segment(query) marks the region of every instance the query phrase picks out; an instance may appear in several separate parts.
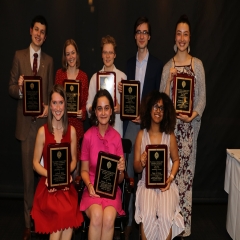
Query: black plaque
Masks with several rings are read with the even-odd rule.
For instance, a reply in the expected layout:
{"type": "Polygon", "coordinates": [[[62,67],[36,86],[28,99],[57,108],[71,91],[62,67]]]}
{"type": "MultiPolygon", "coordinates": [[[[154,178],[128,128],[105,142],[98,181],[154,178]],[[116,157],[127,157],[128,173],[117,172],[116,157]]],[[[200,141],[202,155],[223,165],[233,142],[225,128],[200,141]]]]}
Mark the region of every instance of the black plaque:
{"type": "Polygon", "coordinates": [[[72,116],[76,117],[78,112],[81,108],[81,82],[78,80],[73,80],[65,79],[63,83],[65,91],[66,91],[67,103],[67,112],[69,116],[72,116]]]}
{"type": "Polygon", "coordinates": [[[48,160],[47,158],[48,166],[48,187],[49,189],[53,188],[60,189],[64,189],[65,187],[69,187],[70,183],[70,155],[71,157],[70,150],[70,143],[58,143],[56,144],[49,144],[47,148],[47,154],[48,160]]]}
{"type": "Polygon", "coordinates": [[[147,145],[146,148],[147,155],[146,170],[146,187],[149,188],[165,188],[166,186],[167,177],[168,159],[168,149],[167,145],[163,144],[159,144],[161,145],[147,145]]]}
{"type": "Polygon", "coordinates": [[[192,115],[193,107],[193,102],[194,82],[194,77],[184,73],[185,74],[178,74],[174,77],[173,86],[173,101],[175,109],[177,114],[182,114],[187,115],[190,117],[192,115]]]}
{"type": "Polygon", "coordinates": [[[140,81],[136,80],[122,80],[122,87],[120,112],[120,116],[122,120],[133,120],[139,116],[140,100],[140,81]]]}
{"type": "Polygon", "coordinates": [[[98,161],[96,171],[94,186],[96,194],[100,195],[102,197],[106,198],[115,199],[118,184],[118,180],[119,172],[117,168],[117,165],[120,158],[120,156],[115,155],[100,151],[98,155],[98,161]]]}
{"type": "Polygon", "coordinates": [[[42,102],[43,104],[42,91],[42,78],[39,76],[24,76],[23,87],[23,114],[26,116],[38,116],[42,114],[43,113],[43,109],[42,102]]]}
{"type": "Polygon", "coordinates": [[[96,87],[97,85],[97,91],[101,89],[105,89],[108,90],[112,97],[114,102],[114,105],[116,105],[116,73],[114,72],[98,72],[97,75],[97,82],[96,87]]]}

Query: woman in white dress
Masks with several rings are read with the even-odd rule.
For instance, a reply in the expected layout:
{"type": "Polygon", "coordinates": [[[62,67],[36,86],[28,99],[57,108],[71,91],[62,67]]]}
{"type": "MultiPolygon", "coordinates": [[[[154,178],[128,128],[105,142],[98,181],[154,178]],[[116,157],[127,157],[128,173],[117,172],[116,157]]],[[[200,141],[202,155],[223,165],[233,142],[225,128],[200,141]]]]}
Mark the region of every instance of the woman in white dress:
{"type": "Polygon", "coordinates": [[[177,173],[179,166],[179,161],[177,143],[174,133],[174,129],[176,121],[175,109],[171,100],[165,93],[161,93],[157,91],[153,91],[144,99],[141,105],[140,118],[141,116],[141,129],[137,136],[135,144],[134,169],[137,173],[142,173],[142,178],[138,183],[136,195],[136,202],[135,219],[138,224],[141,223],[141,233],[142,239],[155,240],[169,240],[180,234],[184,229],[183,217],[180,213],[179,200],[179,194],[178,189],[174,181],[174,178],[177,173]],[[168,173],[167,186],[164,188],[146,188],[145,178],[146,178],[145,168],[147,159],[147,154],[144,147],[149,144],[166,144],[168,147],[168,173]]]}

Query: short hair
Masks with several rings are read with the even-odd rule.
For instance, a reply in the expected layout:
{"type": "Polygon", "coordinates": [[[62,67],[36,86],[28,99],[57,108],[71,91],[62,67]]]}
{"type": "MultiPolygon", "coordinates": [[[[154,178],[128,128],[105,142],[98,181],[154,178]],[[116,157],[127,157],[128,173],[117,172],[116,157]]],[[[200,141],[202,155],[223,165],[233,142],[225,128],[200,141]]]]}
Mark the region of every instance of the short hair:
{"type": "Polygon", "coordinates": [[[136,21],[134,25],[134,35],[136,34],[136,30],[138,26],[144,23],[145,23],[149,26],[148,27],[149,36],[151,36],[151,25],[147,17],[142,17],[144,16],[140,17],[136,20],[136,21]]]}
{"type": "Polygon", "coordinates": [[[101,43],[101,50],[102,50],[104,45],[107,44],[112,44],[114,49],[114,52],[116,52],[116,48],[117,46],[116,41],[112,36],[108,35],[107,35],[103,37],[102,36],[101,43]]]}
{"type": "Polygon", "coordinates": [[[45,33],[47,34],[45,34],[47,37],[48,31],[48,24],[46,19],[42,15],[38,15],[34,17],[31,22],[31,28],[33,29],[34,26],[36,22],[41,23],[43,25],[45,25],[46,29],[45,33]]]}
{"type": "Polygon", "coordinates": [[[176,122],[176,113],[172,101],[167,94],[155,90],[151,92],[143,99],[143,100],[141,104],[140,111],[141,125],[141,129],[147,128],[145,129],[149,130],[151,126],[151,113],[153,106],[160,100],[164,101],[163,102],[164,110],[163,114],[163,118],[159,125],[160,129],[159,128],[160,132],[164,132],[168,134],[169,134],[175,131],[174,130],[176,122]]]}
{"type": "Polygon", "coordinates": [[[177,28],[177,27],[179,23],[186,23],[189,27],[190,35],[191,33],[191,26],[188,18],[186,14],[182,14],[184,15],[181,15],[176,24],[175,29],[175,33],[177,28]]]}
{"type": "Polygon", "coordinates": [[[97,118],[95,112],[97,106],[97,102],[100,97],[106,97],[109,101],[110,106],[112,110],[112,115],[110,116],[109,125],[113,126],[115,122],[115,118],[114,105],[112,97],[110,93],[105,89],[102,89],[98,91],[95,96],[92,105],[92,110],[91,114],[90,119],[92,125],[98,125],[97,122],[97,118]]]}
{"type": "Polygon", "coordinates": [[[70,45],[71,45],[75,48],[76,52],[76,68],[79,69],[80,67],[80,57],[78,47],[76,43],[73,39],[70,39],[66,40],[63,47],[62,58],[62,70],[65,72],[67,69],[66,53],[66,47],[70,45]]]}
{"type": "Polygon", "coordinates": [[[52,88],[52,89],[49,95],[48,104],[48,120],[47,125],[48,123],[48,128],[49,132],[53,132],[52,120],[53,116],[52,112],[50,108],[52,97],[53,93],[58,93],[63,97],[65,104],[64,113],[62,119],[63,131],[63,135],[65,135],[67,131],[68,125],[67,105],[66,93],[62,85],[58,84],[55,84],[52,88]]]}

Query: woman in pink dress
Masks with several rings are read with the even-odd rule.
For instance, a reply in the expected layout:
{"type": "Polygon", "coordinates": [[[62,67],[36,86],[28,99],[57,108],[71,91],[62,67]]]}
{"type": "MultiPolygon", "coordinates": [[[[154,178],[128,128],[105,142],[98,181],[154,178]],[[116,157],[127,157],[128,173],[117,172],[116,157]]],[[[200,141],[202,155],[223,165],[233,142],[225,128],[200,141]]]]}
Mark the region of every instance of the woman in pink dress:
{"type": "Polygon", "coordinates": [[[81,84],[81,108],[78,112],[76,117],[69,117],[69,124],[70,124],[75,127],[77,135],[77,151],[79,154],[80,148],[79,139],[83,137],[84,131],[83,123],[86,118],[86,103],[88,96],[88,78],[86,73],[81,70],[80,69],[80,58],[78,48],[76,42],[72,39],[68,39],[64,44],[63,48],[62,59],[62,68],[57,70],[55,80],[55,84],[59,84],[63,85],[64,80],[67,79],[74,80],[78,80],[81,84]]]}
{"type": "Polygon", "coordinates": [[[33,161],[33,168],[41,177],[34,196],[33,206],[31,214],[35,224],[35,231],[39,233],[50,233],[50,240],[58,240],[62,239],[67,240],[71,239],[73,228],[79,227],[83,221],[83,217],[81,213],[78,209],[78,196],[74,187],[71,183],[69,187],[62,190],[57,190],[54,188],[48,189],[47,177],[48,175],[48,169],[47,146],[51,143],[63,143],[67,142],[70,143],[71,160],[70,167],[70,171],[75,170],[77,159],[77,153],[76,142],[77,140],[75,128],[68,124],[68,120],[66,108],[66,95],[62,85],[54,85],[49,97],[48,123],[39,128],[36,139],[33,161]],[[42,156],[44,160],[44,167],[39,163],[42,156]]]}
{"type": "Polygon", "coordinates": [[[100,90],[96,94],[92,104],[91,120],[93,125],[84,135],[80,159],[81,161],[81,175],[86,186],[84,190],[80,206],[80,210],[86,212],[86,214],[90,219],[90,224],[88,234],[88,239],[93,239],[112,240],[114,232],[114,224],[117,214],[125,214],[122,209],[121,192],[120,188],[118,187],[115,199],[109,199],[101,197],[95,193],[94,185],[96,167],[97,165],[98,155],[99,151],[107,152],[115,155],[122,156],[118,163],[118,170],[120,171],[118,183],[122,182],[124,177],[125,161],[123,157],[123,152],[121,138],[120,134],[111,126],[114,125],[115,117],[113,100],[110,94],[107,90],[100,90]]]}

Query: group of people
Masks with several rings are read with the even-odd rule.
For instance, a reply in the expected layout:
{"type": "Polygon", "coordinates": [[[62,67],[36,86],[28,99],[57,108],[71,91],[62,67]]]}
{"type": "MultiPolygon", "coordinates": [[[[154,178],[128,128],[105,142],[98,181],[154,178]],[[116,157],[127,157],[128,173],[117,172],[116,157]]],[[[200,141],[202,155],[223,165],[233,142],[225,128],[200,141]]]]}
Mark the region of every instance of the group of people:
{"type": "Polygon", "coordinates": [[[82,224],[83,218],[81,211],[85,211],[90,220],[88,239],[112,239],[114,232],[114,222],[117,214],[124,214],[121,202],[121,190],[118,186],[116,199],[103,198],[95,193],[94,184],[98,152],[103,151],[121,156],[117,166],[119,173],[119,184],[123,181],[124,172],[126,168],[129,176],[134,178],[134,173],[141,173],[136,192],[132,194],[129,206],[129,218],[126,233],[130,234],[133,217],[140,226],[142,239],[172,239],[177,236],[185,237],[191,234],[191,218],[192,188],[195,165],[197,145],[197,138],[201,123],[201,118],[206,102],[204,69],[201,61],[190,55],[190,42],[191,28],[187,15],[182,15],[176,24],[174,49],[176,54],[164,67],[161,61],[148,52],[148,43],[151,37],[151,25],[146,17],[138,18],[134,26],[134,35],[138,49],[136,55],[127,61],[126,75],[115,67],[114,62],[116,55],[116,42],[114,38],[108,35],[102,38],[101,44],[103,67],[99,72],[115,72],[117,88],[115,105],[111,94],[105,89],[97,91],[96,84],[96,72],[92,77],[89,84],[87,74],[80,69],[79,51],[75,40],[69,39],[64,43],[62,57],[62,68],[57,71],[54,79],[53,59],[41,51],[41,47],[46,39],[48,27],[46,19],[42,16],[36,16],[32,21],[30,29],[31,41],[30,45],[27,49],[16,51],[13,62],[9,85],[9,92],[12,97],[18,99],[16,137],[21,143],[24,189],[24,205],[25,227],[23,239],[30,239],[31,215],[35,224],[35,230],[40,233],[50,233],[50,240],[59,239],[71,239],[73,228],[77,228],[82,224]],[[73,186],[60,190],[47,188],[47,144],[69,142],[71,155],[70,172],[76,171],[77,160],[81,162],[80,173],[86,185],[79,208],[77,204],[77,193],[73,186]],[[145,147],[149,144],[166,144],[168,148],[168,172],[167,187],[158,189],[147,189],[145,181],[145,169],[147,158],[145,147]],[[178,73],[186,73],[194,77],[193,112],[191,116],[180,114],[176,115],[172,100],[173,78],[178,73]],[[43,113],[36,117],[23,115],[23,88],[24,76],[30,76],[35,75],[34,64],[37,52],[37,75],[42,77],[43,107],[43,113]],[[120,95],[122,91],[121,79],[131,80],[135,79],[140,81],[140,96],[141,100],[140,115],[132,121],[120,121],[120,95]],[[68,116],[66,105],[66,94],[62,85],[65,79],[77,80],[81,81],[81,108],[78,112],[76,117],[68,116]],[[121,140],[122,137],[130,139],[134,145],[126,167],[121,140]],[[83,123],[87,117],[87,113],[91,121],[91,127],[84,133],[83,123]],[[37,188],[34,187],[34,178],[38,183],[37,188]],[[34,175],[33,168],[38,175],[34,175]],[[81,146],[79,141],[83,138],[81,146]]]}

